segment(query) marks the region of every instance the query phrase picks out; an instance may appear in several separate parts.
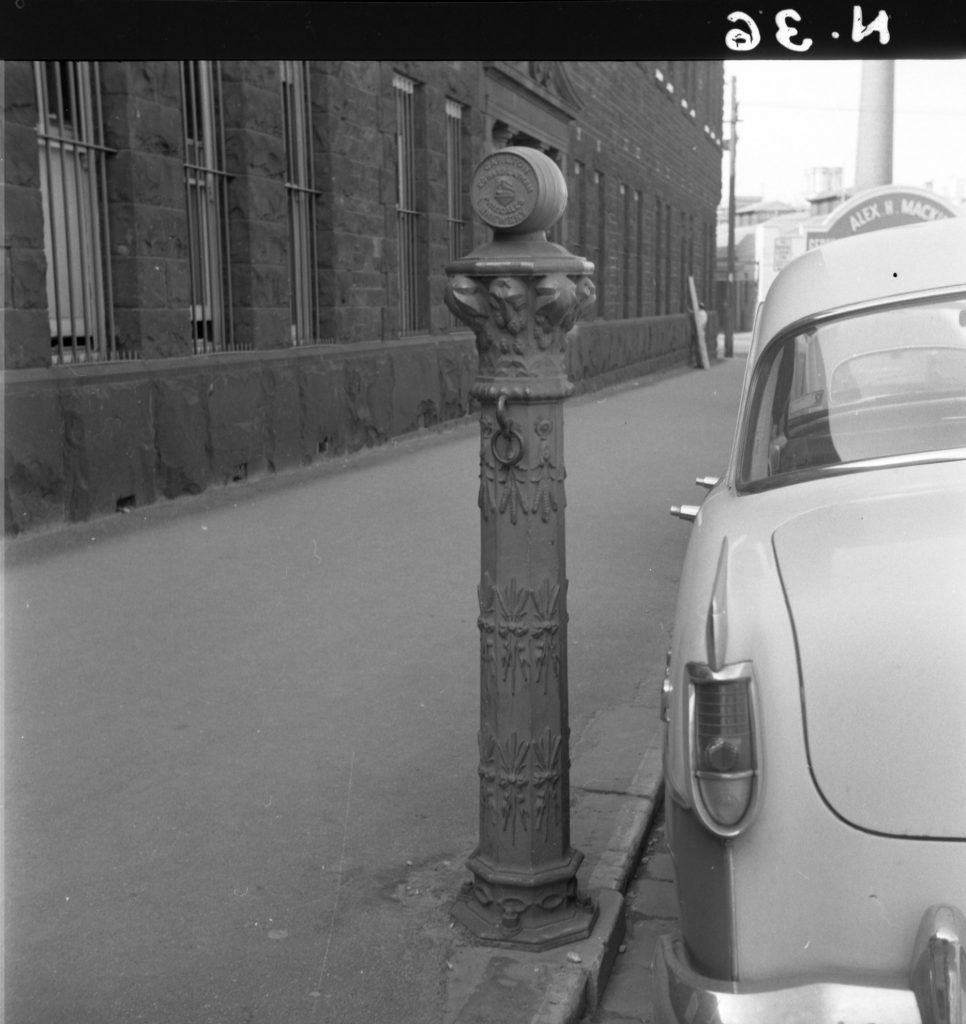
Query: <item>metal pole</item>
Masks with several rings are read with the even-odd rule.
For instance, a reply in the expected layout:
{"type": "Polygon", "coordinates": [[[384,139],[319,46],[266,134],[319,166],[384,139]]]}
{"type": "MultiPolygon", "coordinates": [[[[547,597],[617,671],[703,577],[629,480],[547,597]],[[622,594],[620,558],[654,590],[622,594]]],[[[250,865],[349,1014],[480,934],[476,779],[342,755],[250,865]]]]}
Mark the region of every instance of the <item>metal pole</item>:
{"type": "Polygon", "coordinates": [[[566,335],[594,301],[593,264],[546,240],[546,232],[565,210],[567,194],[563,174],[548,156],[527,147],[507,147],[484,158],[471,182],[475,211],[494,232],[493,240],[447,267],[446,305],[475,332],[480,363],[472,392],[481,404],[480,490],[481,537],[480,618],[479,844],[466,864],[473,876],[456,898],[453,916],[485,944],[539,951],[586,937],[592,929],[597,909],[577,894],[576,873],[583,855],[570,846],[569,772],[563,434],[563,399],[574,390],[566,375],[566,335]]]}
{"type": "Polygon", "coordinates": [[[729,186],[727,291],[727,301],[725,343],[725,357],[733,357],[733,343],[736,321],[737,290],[735,276],[735,169],[737,138],[737,118],[736,77],[731,78],[731,111],[729,144],[730,162],[729,186]]]}

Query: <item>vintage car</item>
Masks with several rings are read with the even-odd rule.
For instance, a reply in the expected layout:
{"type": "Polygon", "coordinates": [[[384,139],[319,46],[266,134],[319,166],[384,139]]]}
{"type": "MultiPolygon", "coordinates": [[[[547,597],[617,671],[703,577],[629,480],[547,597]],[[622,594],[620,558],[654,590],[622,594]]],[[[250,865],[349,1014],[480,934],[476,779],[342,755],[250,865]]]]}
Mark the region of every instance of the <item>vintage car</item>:
{"type": "Polygon", "coordinates": [[[744,378],[732,456],[722,476],[696,480],[708,488],[702,503],[671,509],[693,523],[684,564],[663,696],[666,831],[675,871],[680,926],[659,942],[653,965],[656,1019],[677,1024],[966,1022],[966,332],[966,219],[880,230],[813,249],[789,264],[774,282],[758,312],[744,378]]]}

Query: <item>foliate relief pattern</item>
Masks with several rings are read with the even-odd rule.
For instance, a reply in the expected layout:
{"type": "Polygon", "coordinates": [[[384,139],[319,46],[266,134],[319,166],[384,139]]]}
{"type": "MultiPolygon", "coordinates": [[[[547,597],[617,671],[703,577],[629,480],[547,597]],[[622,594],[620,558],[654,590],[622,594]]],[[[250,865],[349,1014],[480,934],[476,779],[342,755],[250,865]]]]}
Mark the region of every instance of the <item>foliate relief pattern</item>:
{"type": "Polygon", "coordinates": [[[497,651],[496,619],[494,613],[495,591],[490,582],[489,576],[485,573],[483,581],[478,588],[480,614],[477,621],[480,637],[481,695],[481,711],[484,718],[489,716],[499,683],[499,655],[497,651]]]}
{"type": "Polygon", "coordinates": [[[552,735],[548,726],[540,738],[533,741],[533,788],[535,797],[534,808],[535,831],[543,834],[545,841],[549,841],[552,827],[560,825],[560,782],[562,774],[561,754],[562,750],[562,737],[552,735]]]}
{"type": "Polygon", "coordinates": [[[514,578],[504,587],[495,587],[489,573],[484,573],[478,590],[481,666],[484,700],[494,699],[501,685],[508,690],[511,697],[515,697],[518,683],[524,688],[532,684],[541,687],[544,696],[548,695],[550,682],[559,678],[561,669],[560,626],[565,613],[561,607],[561,585],[546,580],[537,588],[520,588],[514,578]]]}
{"type": "Polygon", "coordinates": [[[480,360],[480,374],[500,378],[529,378],[565,375],[565,336],[594,303],[597,292],[591,278],[556,272],[537,279],[503,276],[490,279],[457,274],[450,277],[444,295],[447,307],[475,332],[480,360]]]}
{"type": "Polygon", "coordinates": [[[559,509],[562,501],[561,486],[565,478],[565,470],[555,463],[550,438],[553,428],[550,419],[540,419],[533,426],[537,439],[537,458],[531,466],[500,464],[493,455],[492,441],[497,429],[496,422],[484,415],[481,420],[480,483],[478,503],[483,519],[487,520],[494,515],[508,513],[511,523],[515,525],[521,515],[538,515],[545,524],[559,509]]]}
{"type": "Polygon", "coordinates": [[[572,329],[583,314],[595,303],[596,289],[592,279],[585,277],[571,277],[562,273],[554,273],[541,278],[535,285],[535,321],[537,328],[537,346],[545,350],[558,338],[572,329]]]}
{"type": "MultiPolygon", "coordinates": [[[[493,280],[489,288],[489,303],[495,325],[515,338],[521,333],[526,325],[528,292],[526,284],[517,278],[504,277],[493,280]]],[[[503,339],[501,343],[501,351],[505,353],[511,351],[517,354],[523,354],[522,344],[518,341],[510,341],[503,339]]]]}
{"type": "Polygon", "coordinates": [[[529,833],[531,829],[548,843],[554,829],[561,825],[560,786],[563,770],[563,737],[553,734],[549,725],[538,738],[521,740],[516,730],[501,742],[484,726],[479,735],[480,764],[479,768],[481,809],[492,825],[516,841],[517,833],[529,833]]]}
{"type": "Polygon", "coordinates": [[[534,681],[542,686],[543,695],[547,696],[550,678],[558,679],[560,675],[559,620],[559,607],[560,586],[545,580],[540,590],[531,592],[531,596],[536,615],[531,625],[534,648],[532,663],[534,667],[534,681]]]}
{"type": "Polygon", "coordinates": [[[549,522],[551,515],[558,510],[557,484],[563,481],[566,472],[562,469],[558,470],[554,462],[549,436],[552,431],[552,422],[546,418],[535,422],[534,429],[539,439],[538,460],[531,473],[530,482],[533,486],[534,492],[530,513],[539,513],[543,523],[549,522]]]}
{"type": "Polygon", "coordinates": [[[493,588],[499,607],[496,629],[500,645],[500,666],[503,684],[509,686],[511,696],[515,696],[518,679],[525,688],[530,682],[531,659],[530,654],[529,629],[527,621],[527,608],[531,595],[529,589],[518,589],[514,579],[507,588],[493,588]]]}
{"type": "Polygon", "coordinates": [[[454,275],[449,279],[444,294],[444,302],[454,315],[471,328],[476,335],[479,349],[490,345],[488,329],[490,316],[489,305],[484,290],[472,279],[464,275],[454,275]]]}

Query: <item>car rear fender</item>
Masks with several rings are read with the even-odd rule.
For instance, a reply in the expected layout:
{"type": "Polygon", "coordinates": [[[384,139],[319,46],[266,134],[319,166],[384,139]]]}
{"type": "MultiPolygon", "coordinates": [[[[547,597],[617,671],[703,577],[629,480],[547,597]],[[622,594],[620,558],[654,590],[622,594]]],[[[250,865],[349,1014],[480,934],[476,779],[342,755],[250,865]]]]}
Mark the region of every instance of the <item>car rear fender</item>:
{"type": "Polygon", "coordinates": [[[687,663],[716,661],[727,665],[749,660],[754,665],[757,688],[767,687],[770,679],[760,671],[776,659],[780,666],[768,670],[790,685],[796,702],[798,693],[794,640],[770,542],[770,529],[756,527],[755,518],[744,515],[749,504],[723,483],[707,496],[693,527],[684,561],[667,680],[668,721],[665,760],[665,781],[682,806],[690,807],[687,704],[688,692],[687,663]],[[727,637],[717,655],[709,651],[709,612],[723,547],[727,548],[724,572],[727,578],[727,637]],[[762,651],[762,638],[768,638],[767,648],[762,651]]]}
{"type": "MultiPolygon", "coordinates": [[[[726,978],[737,977],[740,959],[734,915],[731,858],[737,840],[727,840],[702,825],[696,812],[688,722],[688,662],[707,661],[720,665],[752,661],[758,701],[773,714],[779,704],[786,719],[791,718],[801,733],[798,679],[793,636],[774,560],[769,529],[754,530],[744,513],[747,504],[724,487],[709,494],[695,523],[685,560],[668,675],[668,714],[665,756],[665,776],[669,800],[669,840],[677,877],[682,935],[694,959],[711,975],[726,978]],[[716,578],[722,571],[726,579],[726,624],[717,623],[717,638],[709,638],[709,615],[716,578]]],[[[772,743],[766,718],[757,721],[757,814],[766,810],[770,768],[772,743]]],[[[746,829],[753,832],[756,826],[753,816],[746,829]]]]}

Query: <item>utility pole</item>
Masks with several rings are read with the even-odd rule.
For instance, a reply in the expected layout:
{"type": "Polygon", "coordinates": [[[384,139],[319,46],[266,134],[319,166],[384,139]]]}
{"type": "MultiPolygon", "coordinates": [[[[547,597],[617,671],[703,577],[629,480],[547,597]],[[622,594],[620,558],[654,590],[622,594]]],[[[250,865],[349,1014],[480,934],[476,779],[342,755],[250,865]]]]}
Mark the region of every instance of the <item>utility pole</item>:
{"type": "Polygon", "coordinates": [[[569,750],[562,400],[574,389],[566,374],[566,335],[594,302],[593,264],[548,241],[545,233],[564,212],[568,192],[562,173],[549,157],[530,147],[508,147],[484,158],[471,184],[476,213],[494,232],[493,240],[447,266],[446,304],[475,333],[479,357],[478,374],[471,393],[481,404],[480,490],[481,542],[480,617],[479,843],[467,864],[473,876],[454,903],[453,915],[483,943],[538,951],[589,936],[597,910],[577,892],[576,873],[583,855],[570,846],[569,750]]]}
{"type": "Polygon", "coordinates": [[[737,290],[735,276],[735,165],[736,159],[738,108],[736,94],[736,77],[731,77],[731,113],[728,146],[730,157],[728,226],[727,287],[725,335],[725,357],[733,357],[734,352],[733,343],[736,322],[736,312],[737,290]]]}

